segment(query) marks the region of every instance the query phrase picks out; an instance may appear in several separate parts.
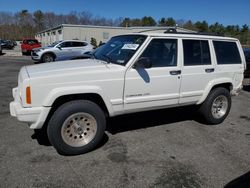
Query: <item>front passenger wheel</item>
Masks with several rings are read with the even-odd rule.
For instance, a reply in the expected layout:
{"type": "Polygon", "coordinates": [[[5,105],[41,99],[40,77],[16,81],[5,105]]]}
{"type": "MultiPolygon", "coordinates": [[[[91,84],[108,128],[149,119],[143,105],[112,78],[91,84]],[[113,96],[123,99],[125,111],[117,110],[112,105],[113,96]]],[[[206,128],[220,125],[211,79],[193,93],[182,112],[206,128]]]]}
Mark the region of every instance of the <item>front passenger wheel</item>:
{"type": "Polygon", "coordinates": [[[82,154],[88,152],[92,150],[96,147],[103,137],[106,126],[106,119],[104,114],[101,108],[96,104],[90,101],[82,100],[77,100],[75,101],[71,101],[64,104],[57,109],[51,118],[48,125],[47,130],[48,137],[51,143],[56,149],[60,154],[67,155],[75,155],[82,154]]]}
{"type": "Polygon", "coordinates": [[[212,90],[206,99],[201,106],[199,110],[199,111],[204,118],[207,123],[210,124],[218,124],[222,123],[227,116],[230,110],[231,106],[231,97],[229,91],[225,88],[220,87],[212,90]]]}
{"type": "Polygon", "coordinates": [[[42,57],[42,62],[53,62],[55,59],[53,55],[51,54],[44,54],[42,57]]]}

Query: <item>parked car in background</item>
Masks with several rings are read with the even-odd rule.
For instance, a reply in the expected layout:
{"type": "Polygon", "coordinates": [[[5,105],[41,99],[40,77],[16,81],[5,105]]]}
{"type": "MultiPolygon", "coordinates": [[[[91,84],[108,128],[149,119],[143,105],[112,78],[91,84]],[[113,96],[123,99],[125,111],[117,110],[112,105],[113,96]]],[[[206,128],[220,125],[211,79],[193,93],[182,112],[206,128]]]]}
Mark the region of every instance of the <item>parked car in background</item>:
{"type": "Polygon", "coordinates": [[[246,69],[244,73],[244,77],[246,78],[250,78],[250,48],[245,48],[244,51],[246,62],[246,69]]]}
{"type": "Polygon", "coordinates": [[[11,40],[0,40],[1,45],[2,49],[13,49],[15,46],[13,41],[11,40]]]}
{"type": "Polygon", "coordinates": [[[41,44],[37,41],[39,40],[33,39],[24,39],[21,44],[21,50],[23,55],[25,55],[31,53],[32,49],[41,47],[41,44]]]}
{"type": "Polygon", "coordinates": [[[82,55],[82,54],[91,52],[93,50],[93,46],[89,43],[85,41],[67,40],[63,41],[56,42],[46,47],[33,49],[31,55],[32,59],[39,62],[50,62],[62,60],[69,60],[82,55]]]}
{"type": "Polygon", "coordinates": [[[11,40],[6,40],[7,45],[7,49],[12,49],[16,46],[16,42],[15,42],[11,40]]]}

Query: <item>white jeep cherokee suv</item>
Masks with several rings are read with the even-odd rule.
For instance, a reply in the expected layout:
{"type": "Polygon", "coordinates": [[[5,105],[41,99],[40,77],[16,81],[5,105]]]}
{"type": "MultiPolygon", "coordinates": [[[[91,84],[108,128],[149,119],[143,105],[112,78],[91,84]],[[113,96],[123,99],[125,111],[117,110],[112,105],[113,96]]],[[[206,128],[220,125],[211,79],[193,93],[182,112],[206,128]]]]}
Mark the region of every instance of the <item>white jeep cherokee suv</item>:
{"type": "Polygon", "coordinates": [[[236,95],[242,87],[243,75],[245,64],[244,54],[240,43],[237,39],[215,36],[191,34],[169,33],[164,34],[148,33],[140,33],[116,36],[112,38],[103,46],[94,52],[91,59],[57,62],[45,64],[26,66],[21,69],[18,78],[18,87],[13,89],[14,101],[10,103],[10,113],[21,121],[29,123],[31,129],[46,129],[49,140],[60,154],[71,155],[85,153],[95,148],[102,138],[106,127],[106,117],[141,111],[188,105],[198,105],[200,113],[209,124],[219,124],[227,117],[231,106],[231,95],[236,95]]]}
{"type": "Polygon", "coordinates": [[[53,43],[50,45],[46,47],[36,48],[31,51],[31,56],[33,60],[40,62],[51,62],[55,61],[68,60],[81,56],[85,53],[90,52],[93,50],[93,46],[87,42],[86,41],[68,40],[64,40],[66,41],[61,41],[53,43]]]}

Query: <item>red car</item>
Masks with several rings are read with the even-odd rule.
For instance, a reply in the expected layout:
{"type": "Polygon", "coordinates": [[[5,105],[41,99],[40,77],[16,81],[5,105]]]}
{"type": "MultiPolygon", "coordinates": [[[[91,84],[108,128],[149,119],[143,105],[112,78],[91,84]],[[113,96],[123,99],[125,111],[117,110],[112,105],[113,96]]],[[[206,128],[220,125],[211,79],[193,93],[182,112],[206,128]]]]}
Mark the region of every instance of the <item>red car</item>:
{"type": "Polygon", "coordinates": [[[41,44],[37,41],[39,40],[33,39],[24,39],[21,44],[21,50],[23,55],[30,53],[31,53],[32,49],[41,47],[41,44]]]}

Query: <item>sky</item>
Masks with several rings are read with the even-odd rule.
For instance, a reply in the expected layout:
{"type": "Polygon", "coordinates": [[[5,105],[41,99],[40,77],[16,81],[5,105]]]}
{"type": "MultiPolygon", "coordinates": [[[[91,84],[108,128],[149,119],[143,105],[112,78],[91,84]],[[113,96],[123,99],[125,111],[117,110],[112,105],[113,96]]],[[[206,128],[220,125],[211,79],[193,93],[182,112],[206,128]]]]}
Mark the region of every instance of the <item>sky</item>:
{"type": "Polygon", "coordinates": [[[177,20],[181,19],[186,20],[192,20],[193,22],[206,20],[210,24],[217,22],[221,23],[224,25],[240,25],[246,24],[250,26],[250,0],[199,0],[155,0],[151,1],[141,0],[0,0],[0,11],[10,12],[14,13],[21,10],[26,9],[30,12],[34,12],[36,10],[41,10],[45,12],[53,12],[57,14],[66,14],[72,11],[80,12],[83,11],[87,11],[96,16],[115,19],[120,17],[139,18],[146,16],[151,16],[157,21],[162,17],[172,17],[177,20]]]}

